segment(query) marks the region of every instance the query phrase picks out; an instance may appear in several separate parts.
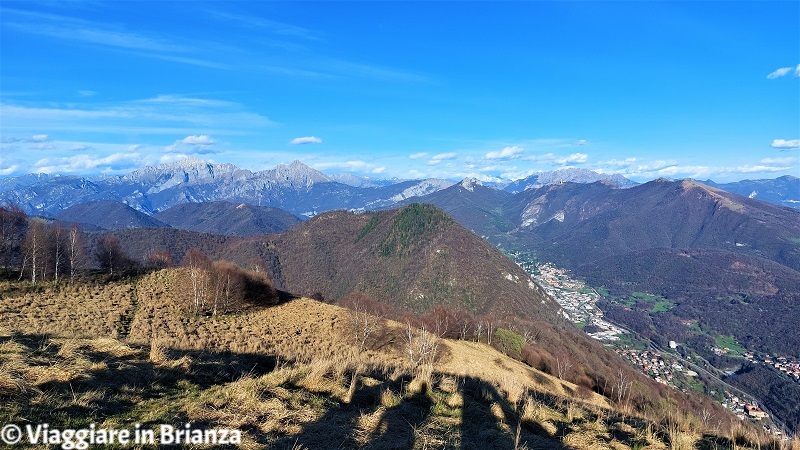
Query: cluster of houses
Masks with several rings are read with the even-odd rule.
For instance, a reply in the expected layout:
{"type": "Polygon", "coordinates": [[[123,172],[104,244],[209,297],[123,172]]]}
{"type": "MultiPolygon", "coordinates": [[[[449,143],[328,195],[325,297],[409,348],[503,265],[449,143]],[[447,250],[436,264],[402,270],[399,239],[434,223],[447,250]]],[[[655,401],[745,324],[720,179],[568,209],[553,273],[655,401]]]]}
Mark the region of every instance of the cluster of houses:
{"type": "Polygon", "coordinates": [[[633,364],[641,369],[643,373],[647,374],[657,382],[662,384],[674,386],[672,382],[678,372],[688,377],[694,377],[698,374],[691,370],[686,369],[676,360],[672,360],[665,358],[663,354],[659,352],[650,350],[622,349],[616,349],[617,353],[633,364]]]}
{"type": "Polygon", "coordinates": [[[587,333],[590,337],[602,341],[617,341],[624,330],[604,320],[602,311],[597,305],[600,296],[596,293],[587,290],[584,283],[570,278],[565,270],[557,268],[550,263],[539,265],[534,271],[531,265],[520,264],[529,274],[536,281],[558,302],[563,309],[566,318],[577,324],[581,324],[585,326],[592,325],[594,330],[587,333]]]}
{"type": "Polygon", "coordinates": [[[739,397],[725,390],[725,398],[723,402],[723,406],[730,410],[741,419],[744,420],[749,418],[755,420],[760,420],[769,418],[769,415],[761,409],[755,404],[739,398],[739,397]]]}
{"type": "Polygon", "coordinates": [[[797,382],[800,382],[800,361],[792,360],[786,357],[768,356],[758,356],[751,352],[746,352],[742,355],[751,362],[758,364],[764,364],[782,372],[797,382]]]}

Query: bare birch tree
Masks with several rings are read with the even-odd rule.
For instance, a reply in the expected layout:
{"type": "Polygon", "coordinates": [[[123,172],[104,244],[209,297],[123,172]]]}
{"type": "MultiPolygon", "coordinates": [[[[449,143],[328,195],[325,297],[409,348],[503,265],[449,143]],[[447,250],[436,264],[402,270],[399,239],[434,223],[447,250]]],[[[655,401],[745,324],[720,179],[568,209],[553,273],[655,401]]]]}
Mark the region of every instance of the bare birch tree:
{"type": "Polygon", "coordinates": [[[407,354],[409,361],[415,369],[424,365],[432,365],[436,358],[438,351],[438,338],[432,333],[427,331],[424,326],[418,329],[413,326],[410,322],[407,322],[403,338],[407,354]]]}
{"type": "Polygon", "coordinates": [[[379,318],[369,313],[366,306],[357,300],[354,300],[350,307],[350,314],[353,342],[358,349],[359,355],[363,352],[370,337],[377,329],[379,324],[379,318]]]}
{"type": "Polygon", "coordinates": [[[69,265],[70,284],[73,284],[78,270],[83,265],[84,257],[84,252],[81,238],[80,231],[77,225],[73,224],[71,227],[67,236],[67,257],[69,265]]]}
{"type": "Polygon", "coordinates": [[[34,219],[29,224],[23,245],[24,249],[24,254],[21,272],[21,276],[25,269],[26,263],[30,266],[30,278],[32,284],[36,284],[38,275],[41,270],[42,263],[44,258],[45,244],[46,226],[42,220],[34,219]]]}

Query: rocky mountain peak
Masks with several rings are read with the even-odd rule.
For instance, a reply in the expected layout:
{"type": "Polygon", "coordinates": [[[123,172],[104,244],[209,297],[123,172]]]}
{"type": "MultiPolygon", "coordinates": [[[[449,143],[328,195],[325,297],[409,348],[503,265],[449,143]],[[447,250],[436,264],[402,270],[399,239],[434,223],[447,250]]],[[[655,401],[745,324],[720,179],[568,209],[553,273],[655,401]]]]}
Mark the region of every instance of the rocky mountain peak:
{"type": "Polygon", "coordinates": [[[472,177],[467,177],[469,178],[464,178],[458,185],[469,191],[474,191],[475,186],[483,186],[482,182],[476,178],[472,177]]]}
{"type": "Polygon", "coordinates": [[[290,185],[297,188],[300,187],[309,188],[316,183],[332,182],[333,180],[324,174],[306,165],[298,160],[295,160],[287,165],[282,164],[277,166],[273,169],[266,172],[266,175],[271,179],[282,185],[290,185]]]}

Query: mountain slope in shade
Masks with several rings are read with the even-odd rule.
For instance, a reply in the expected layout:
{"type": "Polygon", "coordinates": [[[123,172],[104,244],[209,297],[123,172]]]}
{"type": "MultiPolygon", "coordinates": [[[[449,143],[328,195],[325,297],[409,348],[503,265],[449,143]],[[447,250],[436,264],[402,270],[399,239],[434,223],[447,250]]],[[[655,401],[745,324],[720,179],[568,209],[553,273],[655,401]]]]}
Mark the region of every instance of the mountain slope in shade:
{"type": "Polygon", "coordinates": [[[751,180],[744,180],[737,182],[719,184],[709,180],[703,182],[704,184],[746,197],[753,198],[784,206],[795,208],[800,208],[800,178],[788,175],[773,179],[751,180]]]}
{"type": "Polygon", "coordinates": [[[61,221],[82,224],[87,224],[107,230],[113,230],[135,228],[160,228],[170,226],[152,217],[142,213],[122,203],[114,201],[96,201],[72,206],[56,214],[55,218],[61,221]]]}
{"type": "Polygon", "coordinates": [[[405,201],[400,204],[409,204],[416,201],[432,204],[443,210],[460,224],[482,237],[499,235],[513,230],[516,226],[512,218],[507,216],[505,205],[512,199],[512,194],[485,186],[478,180],[468,178],[457,184],[425,196],[405,201]]]}
{"type": "Polygon", "coordinates": [[[519,194],[517,207],[509,213],[519,213],[517,238],[539,247],[541,253],[567,267],[574,267],[607,257],[650,248],[714,248],[769,259],[796,270],[800,269],[800,245],[796,240],[800,235],[800,212],[736,195],[689,180],[679,181],[657,180],[629,189],[616,189],[597,183],[589,185],[555,185],[519,194]]]}
{"type": "Polygon", "coordinates": [[[796,325],[800,318],[800,272],[766,259],[712,249],[676,249],[660,248],[628,253],[622,257],[608,257],[578,269],[591,285],[604,286],[614,295],[624,296],[632,292],[647,292],[665,297],[674,305],[667,313],[651,314],[642,313],[647,307],[625,307],[621,305],[609,305],[605,310],[609,318],[626,323],[640,333],[665,343],[670,340],[686,342],[692,339],[693,327],[685,324],[697,322],[700,328],[734,336],[747,348],[761,352],[800,356],[800,334],[796,333],[796,325]]]}
{"type": "Polygon", "coordinates": [[[300,222],[299,218],[287,212],[277,208],[255,206],[244,203],[236,204],[223,201],[218,202],[192,203],[177,205],[154,215],[155,218],[175,228],[199,232],[235,236],[274,234],[288,229],[300,222]]]}

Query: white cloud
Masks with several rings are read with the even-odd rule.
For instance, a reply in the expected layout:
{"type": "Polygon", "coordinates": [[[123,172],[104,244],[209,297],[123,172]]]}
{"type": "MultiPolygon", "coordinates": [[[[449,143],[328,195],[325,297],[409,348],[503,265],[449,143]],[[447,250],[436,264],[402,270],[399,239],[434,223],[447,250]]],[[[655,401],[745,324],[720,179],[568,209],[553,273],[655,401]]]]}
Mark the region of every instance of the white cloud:
{"type": "Polygon", "coordinates": [[[46,142],[50,140],[49,136],[46,134],[36,134],[38,135],[33,135],[30,140],[32,142],[46,142]]]}
{"type": "Polygon", "coordinates": [[[52,158],[45,158],[38,161],[34,166],[36,171],[40,173],[82,173],[99,169],[103,172],[108,172],[131,169],[139,166],[142,162],[141,155],[137,153],[116,153],[103,157],[83,154],[70,157],[52,158]]]}
{"type": "Polygon", "coordinates": [[[192,145],[211,145],[217,142],[208,135],[194,135],[192,136],[188,136],[181,141],[182,143],[192,145]]]}
{"type": "Polygon", "coordinates": [[[462,179],[469,178],[474,178],[482,182],[499,182],[504,181],[497,177],[481,173],[468,172],[466,173],[461,173],[457,174],[457,177],[462,179]]]}
{"type": "Polygon", "coordinates": [[[135,103],[166,104],[189,106],[223,107],[237,106],[236,104],[228,101],[210,99],[206,99],[194,97],[188,97],[180,95],[170,94],[161,94],[154,97],[140,100],[136,100],[135,103]]]}
{"type": "Polygon", "coordinates": [[[409,155],[409,158],[415,160],[424,158],[429,154],[425,152],[419,152],[421,153],[416,153],[409,155]]]}
{"type": "Polygon", "coordinates": [[[7,167],[0,168],[0,175],[5,176],[10,175],[16,172],[16,170],[20,167],[17,165],[11,165],[7,167]]]}
{"type": "Polygon", "coordinates": [[[145,147],[144,145],[140,144],[133,144],[128,147],[128,151],[131,152],[135,152],[145,147]]]}
{"type": "Polygon", "coordinates": [[[385,167],[380,166],[360,160],[351,160],[342,162],[340,161],[315,163],[311,165],[316,169],[323,171],[330,169],[337,169],[348,172],[354,172],[378,174],[385,172],[385,167]]]}
{"type": "Polygon", "coordinates": [[[800,65],[799,63],[795,69],[795,77],[800,77],[800,65]]]}
{"type": "Polygon", "coordinates": [[[159,164],[165,164],[174,162],[185,159],[189,157],[189,155],[178,153],[173,153],[171,154],[166,154],[160,157],[158,161],[159,164]]]}
{"type": "Polygon", "coordinates": [[[771,143],[771,147],[775,148],[784,149],[789,149],[800,148],[800,139],[787,140],[781,139],[776,139],[771,143]]]}
{"type": "Polygon", "coordinates": [[[432,166],[440,164],[443,161],[456,159],[458,155],[454,152],[449,152],[451,153],[446,153],[434,155],[428,162],[427,164],[432,166]]]}
{"type": "Polygon", "coordinates": [[[317,144],[322,143],[322,139],[319,138],[314,136],[309,136],[305,137],[301,137],[295,138],[290,141],[290,144],[294,145],[313,144],[317,144]]]}
{"type": "Polygon", "coordinates": [[[792,69],[791,67],[783,67],[774,71],[767,75],[768,80],[769,79],[774,79],[782,77],[789,73],[792,69]]]}
{"type": "Polygon", "coordinates": [[[760,165],[743,165],[730,170],[730,172],[737,173],[744,173],[773,172],[778,172],[788,170],[792,168],[787,166],[760,165]]]}
{"type": "Polygon", "coordinates": [[[176,140],[173,144],[165,147],[164,151],[168,153],[204,154],[214,153],[218,152],[215,146],[216,141],[208,135],[192,135],[180,140],[176,140]]]}
{"type": "Polygon", "coordinates": [[[581,146],[586,145],[588,144],[588,140],[582,139],[577,141],[572,145],[575,146],[581,146]]]}
{"type": "Polygon", "coordinates": [[[576,153],[566,156],[562,156],[551,153],[545,153],[547,154],[534,155],[524,158],[526,160],[542,163],[549,163],[552,165],[564,165],[576,163],[578,164],[586,162],[588,159],[588,154],[582,153],[576,153]]]}
{"type": "Polygon", "coordinates": [[[627,167],[631,165],[637,161],[637,158],[631,157],[623,159],[614,159],[598,163],[601,165],[613,166],[618,167],[627,167]]]}
{"type": "Polygon", "coordinates": [[[176,96],[160,96],[156,98],[123,102],[114,105],[100,104],[86,104],[79,108],[72,106],[19,106],[6,103],[0,104],[0,120],[3,124],[4,132],[9,131],[29,132],[33,130],[63,130],[101,133],[105,135],[110,133],[127,134],[152,134],[173,135],[179,133],[192,134],[201,129],[205,134],[217,134],[228,135],[245,134],[276,124],[263,115],[245,111],[243,105],[215,100],[195,99],[176,96]]]}
{"type": "Polygon", "coordinates": [[[756,164],[745,164],[734,167],[728,166],[686,165],[673,160],[660,160],[640,162],[638,158],[627,158],[623,160],[612,160],[599,163],[598,167],[591,169],[601,173],[615,173],[644,180],[654,179],[659,177],[704,179],[711,178],[720,182],[719,178],[738,180],[748,174],[785,172],[791,169],[791,164],[797,164],[797,158],[790,157],[788,158],[765,158],[756,164]]]}
{"type": "Polygon", "coordinates": [[[780,158],[765,158],[759,161],[764,164],[791,164],[799,162],[797,157],[782,157],[780,158]]]}
{"type": "Polygon", "coordinates": [[[556,159],[555,162],[562,165],[572,163],[583,163],[587,161],[589,155],[582,153],[575,153],[565,157],[556,159]]]}
{"type": "Polygon", "coordinates": [[[485,159],[491,159],[506,160],[519,158],[523,152],[523,148],[515,146],[508,146],[499,151],[493,151],[489,152],[485,155],[485,159]]]}
{"type": "Polygon", "coordinates": [[[69,150],[69,151],[76,152],[86,152],[94,149],[90,146],[85,144],[74,144],[69,150]]]}

